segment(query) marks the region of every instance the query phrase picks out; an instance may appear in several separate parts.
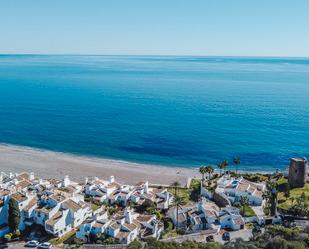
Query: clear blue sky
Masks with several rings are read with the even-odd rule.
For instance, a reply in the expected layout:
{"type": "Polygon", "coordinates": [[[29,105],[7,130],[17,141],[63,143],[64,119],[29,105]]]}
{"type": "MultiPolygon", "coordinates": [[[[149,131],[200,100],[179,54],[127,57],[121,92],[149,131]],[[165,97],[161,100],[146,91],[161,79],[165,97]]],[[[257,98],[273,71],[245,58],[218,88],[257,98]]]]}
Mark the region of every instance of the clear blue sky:
{"type": "Polygon", "coordinates": [[[309,0],[161,0],[48,0],[0,0],[0,53],[87,54],[119,54],[218,55],[294,56],[309,57],[309,0]]]}

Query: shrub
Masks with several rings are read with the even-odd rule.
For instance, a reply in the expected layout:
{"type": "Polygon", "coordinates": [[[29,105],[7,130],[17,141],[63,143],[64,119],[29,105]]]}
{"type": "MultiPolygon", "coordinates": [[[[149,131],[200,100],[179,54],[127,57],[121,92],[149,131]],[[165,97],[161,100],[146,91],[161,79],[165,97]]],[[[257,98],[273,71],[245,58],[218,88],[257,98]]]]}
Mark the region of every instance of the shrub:
{"type": "Polygon", "coordinates": [[[200,184],[199,182],[195,183],[197,182],[191,184],[192,189],[189,197],[191,201],[196,201],[194,202],[198,201],[200,194],[200,184]]]}
{"type": "Polygon", "coordinates": [[[108,207],[107,211],[108,209],[108,214],[111,215],[112,215],[116,212],[116,208],[112,206],[108,207]]]}
{"type": "Polygon", "coordinates": [[[101,205],[107,206],[108,204],[108,203],[105,199],[102,203],[101,201],[101,205]]]}
{"type": "Polygon", "coordinates": [[[176,229],[177,234],[182,235],[186,234],[185,233],[185,231],[181,229],[176,229]]]}
{"type": "Polygon", "coordinates": [[[169,231],[173,229],[173,224],[171,219],[166,217],[163,219],[164,226],[164,230],[167,231],[169,231]]]}
{"type": "Polygon", "coordinates": [[[272,225],[267,228],[267,232],[273,237],[277,236],[281,236],[285,239],[289,240],[293,240],[299,238],[300,234],[300,233],[299,229],[295,228],[288,228],[278,225],[272,225]]]}
{"type": "Polygon", "coordinates": [[[15,237],[19,237],[21,234],[20,230],[16,230],[14,234],[15,237]]]}
{"type": "Polygon", "coordinates": [[[271,239],[268,243],[267,243],[265,248],[268,249],[288,249],[288,242],[286,240],[279,237],[271,239]]]}
{"type": "Polygon", "coordinates": [[[159,210],[155,209],[151,209],[149,210],[150,212],[149,213],[153,215],[157,215],[155,216],[160,220],[161,220],[163,216],[162,215],[159,210]]]}
{"type": "Polygon", "coordinates": [[[135,241],[131,242],[127,248],[128,249],[138,249],[142,248],[142,246],[141,242],[137,241],[139,240],[133,240],[135,241]]]}
{"type": "Polygon", "coordinates": [[[12,233],[7,233],[9,234],[5,234],[4,237],[5,241],[10,241],[12,238],[12,233]]]}
{"type": "Polygon", "coordinates": [[[289,249],[304,249],[306,248],[305,244],[300,241],[289,241],[287,246],[288,248],[289,249]]]}

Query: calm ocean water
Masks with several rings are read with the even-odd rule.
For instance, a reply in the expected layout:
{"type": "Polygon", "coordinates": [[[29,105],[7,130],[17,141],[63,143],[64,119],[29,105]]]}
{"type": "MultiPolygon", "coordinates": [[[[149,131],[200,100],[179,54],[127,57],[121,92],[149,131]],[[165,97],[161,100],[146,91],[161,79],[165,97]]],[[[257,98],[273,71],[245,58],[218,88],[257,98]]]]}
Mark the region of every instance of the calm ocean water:
{"type": "Polygon", "coordinates": [[[309,156],[309,59],[267,58],[182,57],[133,57],[111,56],[38,56],[0,55],[0,143],[22,145],[58,151],[112,158],[137,162],[194,167],[204,163],[215,164],[224,159],[230,160],[235,156],[241,156],[243,168],[249,170],[262,170],[284,168],[288,163],[288,158],[292,156],[309,156]]]}

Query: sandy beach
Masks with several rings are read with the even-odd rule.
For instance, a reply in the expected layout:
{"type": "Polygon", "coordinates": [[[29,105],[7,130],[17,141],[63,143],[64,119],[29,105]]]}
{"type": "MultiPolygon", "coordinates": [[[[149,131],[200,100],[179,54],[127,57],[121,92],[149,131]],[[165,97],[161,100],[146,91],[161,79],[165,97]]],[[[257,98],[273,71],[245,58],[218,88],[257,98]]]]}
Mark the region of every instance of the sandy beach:
{"type": "Polygon", "coordinates": [[[64,175],[68,175],[73,179],[79,181],[83,181],[86,176],[95,176],[108,179],[111,175],[115,176],[118,182],[132,184],[142,180],[147,180],[151,183],[165,184],[169,184],[176,180],[184,184],[186,183],[188,178],[200,177],[197,169],[191,169],[178,167],[167,167],[163,166],[139,164],[130,162],[92,157],[87,157],[70,154],[30,148],[28,147],[0,144],[0,171],[7,173],[11,172],[15,173],[20,172],[33,172],[37,175],[44,178],[48,178],[52,177],[62,179],[64,175]]]}

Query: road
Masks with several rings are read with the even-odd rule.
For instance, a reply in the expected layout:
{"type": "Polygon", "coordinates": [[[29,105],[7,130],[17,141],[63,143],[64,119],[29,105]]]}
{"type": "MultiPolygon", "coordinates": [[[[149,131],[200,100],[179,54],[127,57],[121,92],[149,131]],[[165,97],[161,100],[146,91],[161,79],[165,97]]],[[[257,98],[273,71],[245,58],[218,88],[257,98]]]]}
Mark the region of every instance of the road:
{"type": "MultiPolygon", "coordinates": [[[[0,244],[0,249],[24,249],[28,248],[30,249],[29,247],[25,247],[25,242],[11,242],[13,243],[4,244],[0,244]]],[[[56,249],[60,249],[60,247],[56,247],[54,246],[51,248],[56,249]]]]}
{"type": "Polygon", "coordinates": [[[0,245],[0,249],[8,249],[12,248],[17,249],[25,249],[24,245],[26,244],[23,242],[15,242],[17,243],[12,243],[4,244],[0,245]]]}
{"type": "MultiPolygon", "coordinates": [[[[234,231],[228,232],[230,233],[230,237],[231,241],[235,241],[238,238],[240,238],[244,240],[245,241],[249,241],[252,236],[252,230],[250,229],[242,229],[244,230],[234,231]]],[[[222,239],[222,235],[220,234],[214,236],[214,240],[219,243],[222,244],[226,243],[227,242],[222,239]]]]}

